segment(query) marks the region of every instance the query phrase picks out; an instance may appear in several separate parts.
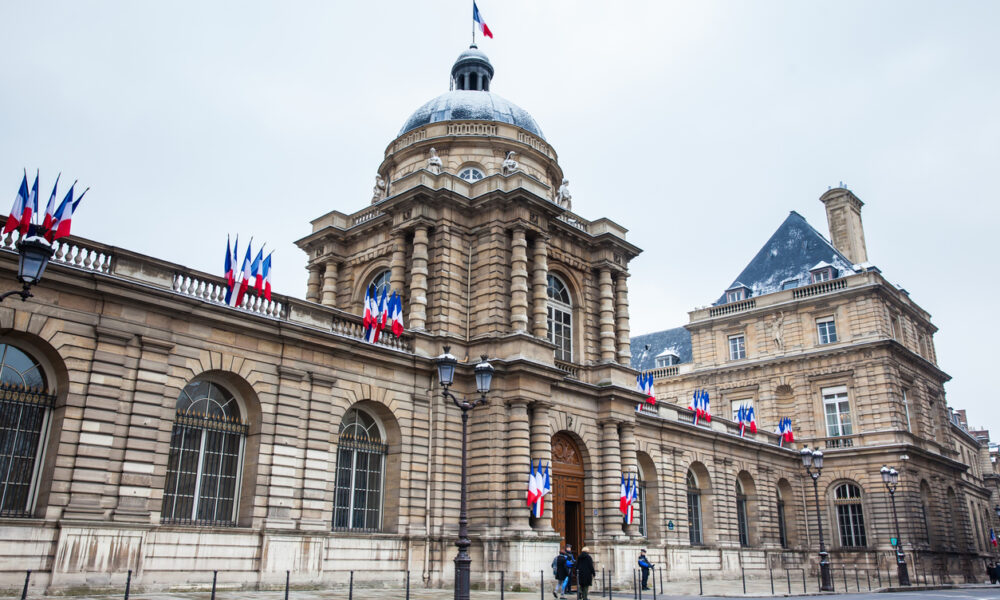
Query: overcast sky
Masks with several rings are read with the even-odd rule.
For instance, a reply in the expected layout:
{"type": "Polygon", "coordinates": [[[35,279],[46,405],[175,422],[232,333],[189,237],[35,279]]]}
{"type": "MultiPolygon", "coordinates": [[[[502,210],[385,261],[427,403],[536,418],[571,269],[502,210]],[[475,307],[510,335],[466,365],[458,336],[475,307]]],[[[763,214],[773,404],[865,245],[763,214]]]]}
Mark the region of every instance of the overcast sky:
{"type": "MultiPolygon", "coordinates": [[[[491,90],[530,111],[557,152],[573,193],[574,211],[588,219],[608,217],[629,229],[628,239],[645,251],[630,266],[631,331],[640,334],[685,324],[688,310],[714,302],[792,209],[828,234],[820,194],[842,181],[861,198],[869,259],[934,317],[939,365],[955,379],[946,385],[950,406],[969,409],[971,424],[988,426],[1000,438],[1000,414],[995,397],[993,309],[1000,294],[995,256],[1000,164],[1000,2],[707,2],[585,2],[578,0],[479,0],[479,9],[496,37],[479,43],[497,69],[491,90]]],[[[335,209],[349,214],[368,205],[375,170],[404,121],[419,105],[447,90],[450,66],[471,39],[471,8],[466,0],[374,2],[73,2],[2,2],[5,44],[0,56],[0,186],[12,202],[24,168],[41,170],[45,197],[57,172],[92,188],[74,219],[74,234],[220,275],[227,232],[264,242],[275,251],[275,291],[303,297],[306,283],[305,256],[292,242],[310,233],[309,220],[335,209]]]]}

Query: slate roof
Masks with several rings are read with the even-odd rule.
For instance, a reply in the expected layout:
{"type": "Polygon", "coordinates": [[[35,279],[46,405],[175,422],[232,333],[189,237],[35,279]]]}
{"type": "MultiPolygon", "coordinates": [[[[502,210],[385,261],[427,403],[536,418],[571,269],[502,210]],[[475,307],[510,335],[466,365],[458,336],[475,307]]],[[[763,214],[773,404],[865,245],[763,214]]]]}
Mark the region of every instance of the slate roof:
{"type": "Polygon", "coordinates": [[[692,361],[691,334],[684,326],[663,331],[631,337],[631,349],[632,353],[631,364],[632,368],[642,371],[650,370],[655,368],[655,358],[668,349],[672,349],[679,357],[681,363],[688,363],[692,361]],[[649,351],[644,350],[646,343],[650,346],[649,351]]]}
{"type": "MultiPolygon", "coordinates": [[[[835,276],[841,277],[855,272],[852,262],[833,247],[830,242],[794,210],[789,215],[755,256],[727,289],[741,283],[750,289],[752,297],[779,291],[784,282],[795,281],[796,287],[810,284],[810,270],[823,261],[836,269],[835,276]]],[[[726,296],[724,292],[714,304],[726,304],[726,296]]]]}

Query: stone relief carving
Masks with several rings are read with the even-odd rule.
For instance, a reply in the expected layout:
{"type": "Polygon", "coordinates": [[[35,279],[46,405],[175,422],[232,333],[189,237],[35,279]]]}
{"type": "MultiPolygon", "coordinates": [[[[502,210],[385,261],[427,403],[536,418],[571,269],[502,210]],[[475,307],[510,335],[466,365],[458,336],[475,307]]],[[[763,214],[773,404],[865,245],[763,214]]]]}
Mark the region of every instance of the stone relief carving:
{"type": "Polygon", "coordinates": [[[555,202],[557,205],[562,206],[568,210],[572,210],[572,205],[571,201],[572,197],[568,188],[569,180],[564,178],[556,193],[555,202]]]}
{"type": "Polygon", "coordinates": [[[443,167],[442,161],[437,154],[436,149],[432,147],[429,151],[429,156],[427,160],[427,164],[426,169],[435,175],[441,174],[443,167]]]}
{"type": "Polygon", "coordinates": [[[518,168],[518,163],[514,159],[515,153],[514,151],[510,151],[506,153],[506,157],[502,164],[502,175],[507,176],[515,172],[518,168]]]}
{"type": "Polygon", "coordinates": [[[381,176],[377,174],[375,180],[375,184],[373,188],[373,194],[371,204],[375,204],[386,198],[387,185],[385,180],[381,176]]]}
{"type": "Polygon", "coordinates": [[[769,323],[770,335],[778,350],[784,350],[783,331],[783,311],[779,311],[769,323]]]}
{"type": "Polygon", "coordinates": [[[552,458],[554,462],[566,463],[576,465],[582,465],[582,461],[580,456],[570,442],[561,436],[557,436],[552,441],[552,458]]]}

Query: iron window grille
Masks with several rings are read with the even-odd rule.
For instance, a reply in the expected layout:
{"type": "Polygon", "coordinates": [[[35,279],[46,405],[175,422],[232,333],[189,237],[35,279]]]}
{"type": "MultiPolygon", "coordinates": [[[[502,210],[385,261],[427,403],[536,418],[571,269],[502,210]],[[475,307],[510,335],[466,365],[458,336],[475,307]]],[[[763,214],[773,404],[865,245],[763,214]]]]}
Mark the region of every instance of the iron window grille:
{"type": "Polygon", "coordinates": [[[382,515],[385,459],[389,447],[384,444],[377,423],[366,413],[356,409],[347,412],[340,426],[334,502],[333,529],[344,531],[376,532],[382,529],[382,515]]]}
{"type": "Polygon", "coordinates": [[[778,526],[779,541],[780,545],[784,550],[788,548],[787,532],[785,517],[785,504],[779,492],[778,491],[776,507],[778,526]]]}
{"type": "Polygon", "coordinates": [[[32,517],[32,507],[40,462],[39,457],[45,440],[51,409],[54,405],[56,396],[45,392],[43,388],[28,388],[3,381],[0,385],[0,517],[32,517]]]}
{"type": "Polygon", "coordinates": [[[747,509],[747,498],[744,492],[741,484],[737,482],[736,506],[739,541],[741,547],[750,547],[748,526],[747,509]]]}
{"type": "Polygon", "coordinates": [[[688,508],[689,530],[689,540],[691,545],[703,545],[702,526],[702,519],[700,499],[700,491],[694,478],[693,474],[689,472],[687,480],[688,486],[687,498],[688,508]]]}
{"type": "Polygon", "coordinates": [[[858,486],[851,484],[842,484],[835,489],[835,501],[841,545],[845,548],[862,548],[867,546],[867,542],[862,504],[861,490],[858,486]]]}

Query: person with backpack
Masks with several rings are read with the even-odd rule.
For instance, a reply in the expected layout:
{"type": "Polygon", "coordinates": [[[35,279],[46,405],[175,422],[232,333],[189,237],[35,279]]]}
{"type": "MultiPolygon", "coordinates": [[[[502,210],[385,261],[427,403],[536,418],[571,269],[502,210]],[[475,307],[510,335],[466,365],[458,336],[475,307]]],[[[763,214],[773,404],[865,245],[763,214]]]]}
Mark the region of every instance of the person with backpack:
{"type": "Polygon", "coordinates": [[[571,551],[571,545],[567,544],[564,550],[554,559],[553,563],[554,573],[557,583],[553,590],[553,598],[565,598],[565,593],[568,586],[572,569],[574,563],[571,551]]]}

